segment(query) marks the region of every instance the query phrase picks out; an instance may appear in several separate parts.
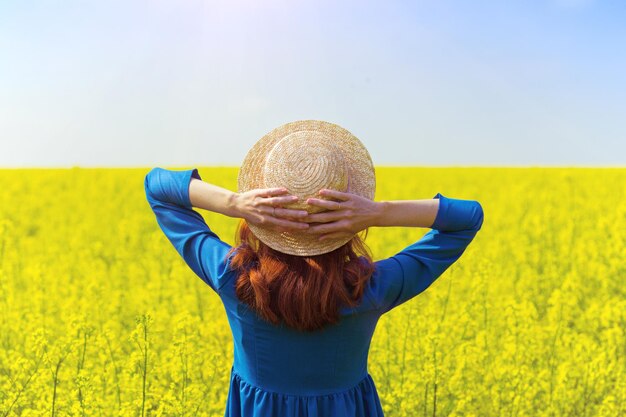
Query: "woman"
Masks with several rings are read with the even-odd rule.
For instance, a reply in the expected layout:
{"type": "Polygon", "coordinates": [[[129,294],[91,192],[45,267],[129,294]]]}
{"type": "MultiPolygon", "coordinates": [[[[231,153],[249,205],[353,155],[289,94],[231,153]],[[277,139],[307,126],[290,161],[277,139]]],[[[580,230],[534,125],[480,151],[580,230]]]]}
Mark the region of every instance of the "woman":
{"type": "Polygon", "coordinates": [[[380,316],[422,292],[461,256],[483,224],[483,209],[477,201],[448,198],[439,193],[431,199],[374,202],[374,168],[368,153],[358,139],[336,124],[309,120],[288,123],[267,134],[248,153],[239,174],[239,193],[202,181],[197,170],[173,171],[155,167],[145,177],[145,189],[148,201],[164,233],[192,270],[219,295],[225,307],[234,340],[234,361],[225,416],[384,416],[375,385],[367,370],[369,344],[380,316]],[[374,226],[428,227],[432,229],[416,242],[389,258],[373,262],[358,233],[374,226]],[[194,207],[241,219],[236,246],[232,247],[211,231],[194,207]]]}

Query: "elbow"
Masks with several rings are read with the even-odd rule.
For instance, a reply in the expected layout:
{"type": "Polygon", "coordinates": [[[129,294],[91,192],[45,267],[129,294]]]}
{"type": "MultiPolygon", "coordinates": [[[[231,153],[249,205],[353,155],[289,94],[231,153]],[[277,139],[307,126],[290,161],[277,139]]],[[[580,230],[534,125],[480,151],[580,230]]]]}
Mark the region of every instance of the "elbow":
{"type": "Polygon", "coordinates": [[[145,177],[146,179],[147,180],[152,177],[156,175],[162,169],[158,167],[153,167],[146,175],[145,177]]]}
{"type": "Polygon", "coordinates": [[[150,185],[151,178],[153,174],[154,170],[154,167],[153,169],[149,171],[146,175],[144,179],[144,187],[145,193],[147,198],[150,198],[151,194],[150,185]]]}
{"type": "Polygon", "coordinates": [[[154,181],[155,174],[156,175],[158,175],[158,170],[159,172],[160,168],[156,167],[150,170],[146,175],[144,179],[144,188],[146,196],[150,201],[153,197],[154,199],[154,194],[151,186],[154,181]]]}
{"type": "Polygon", "coordinates": [[[484,218],[484,211],[481,204],[477,201],[475,201],[475,205],[474,212],[473,216],[472,229],[477,231],[480,230],[483,224],[484,218]]]}

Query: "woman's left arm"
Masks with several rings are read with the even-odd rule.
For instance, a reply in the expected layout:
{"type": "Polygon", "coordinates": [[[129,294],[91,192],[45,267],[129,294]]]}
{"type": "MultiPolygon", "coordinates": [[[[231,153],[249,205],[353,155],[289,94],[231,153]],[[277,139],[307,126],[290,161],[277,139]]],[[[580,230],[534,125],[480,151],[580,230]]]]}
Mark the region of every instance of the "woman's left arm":
{"type": "Polygon", "coordinates": [[[169,170],[157,167],[152,169],[145,177],[144,186],[148,202],[156,216],[157,222],[168,239],[188,265],[200,278],[218,293],[223,283],[222,279],[227,269],[228,261],[225,257],[232,247],[221,240],[208,226],[202,217],[193,207],[203,208],[229,216],[245,218],[249,221],[281,228],[304,228],[301,222],[277,218],[281,215],[290,218],[303,217],[302,211],[278,208],[269,210],[267,204],[275,205],[283,204],[286,196],[265,198],[264,196],[277,192],[271,190],[254,190],[239,194],[202,181],[197,169],[178,171],[169,170]],[[273,217],[268,214],[273,211],[277,217],[273,217]]]}
{"type": "Polygon", "coordinates": [[[189,196],[191,204],[196,207],[223,214],[227,216],[242,218],[251,224],[262,225],[281,231],[308,229],[309,223],[296,220],[305,218],[308,213],[304,210],[294,210],[281,207],[281,205],[297,202],[299,197],[287,194],[287,188],[272,188],[251,190],[243,193],[237,193],[203,181],[198,177],[192,177],[189,187],[189,196]]]}

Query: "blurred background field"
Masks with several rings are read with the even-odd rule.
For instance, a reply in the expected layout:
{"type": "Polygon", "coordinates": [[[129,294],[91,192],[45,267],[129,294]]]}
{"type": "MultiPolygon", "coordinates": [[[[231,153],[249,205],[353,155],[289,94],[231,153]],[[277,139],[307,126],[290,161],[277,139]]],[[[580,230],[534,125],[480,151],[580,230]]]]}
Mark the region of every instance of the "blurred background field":
{"type": "MultiPolygon", "coordinates": [[[[409,168],[377,167],[377,199],[431,199],[438,191],[448,197],[479,200],[486,214],[483,227],[464,255],[425,292],[381,318],[372,343],[369,365],[387,416],[617,416],[626,414],[626,169],[576,168],[409,168]]],[[[223,416],[232,357],[232,345],[225,313],[216,294],[187,267],[160,230],[145,198],[143,180],[149,169],[72,169],[0,169],[0,416],[162,416],[223,416]]],[[[366,241],[376,259],[387,258],[420,238],[428,229],[383,228],[370,230],[366,241]]],[[[237,168],[198,167],[203,180],[236,190],[237,168]]],[[[198,210],[221,239],[233,245],[237,220],[198,210]]]]}

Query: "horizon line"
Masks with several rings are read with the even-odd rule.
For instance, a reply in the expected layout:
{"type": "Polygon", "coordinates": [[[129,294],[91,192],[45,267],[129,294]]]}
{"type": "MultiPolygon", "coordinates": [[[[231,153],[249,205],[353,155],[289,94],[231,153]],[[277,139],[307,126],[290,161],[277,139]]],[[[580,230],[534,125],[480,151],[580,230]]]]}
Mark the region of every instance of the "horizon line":
{"type": "MultiPolygon", "coordinates": [[[[521,169],[536,168],[554,169],[557,168],[582,169],[626,169],[626,165],[541,165],[537,164],[517,165],[472,165],[466,164],[430,165],[408,164],[374,164],[374,168],[517,168],[521,169]]],[[[150,169],[158,166],[164,168],[179,168],[183,169],[200,168],[217,168],[240,169],[239,165],[211,165],[189,164],[172,164],[170,165],[160,164],[154,165],[139,165],[117,166],[95,165],[75,165],[69,166],[65,165],[53,166],[0,166],[0,170],[27,170],[82,169],[150,169]]]]}

